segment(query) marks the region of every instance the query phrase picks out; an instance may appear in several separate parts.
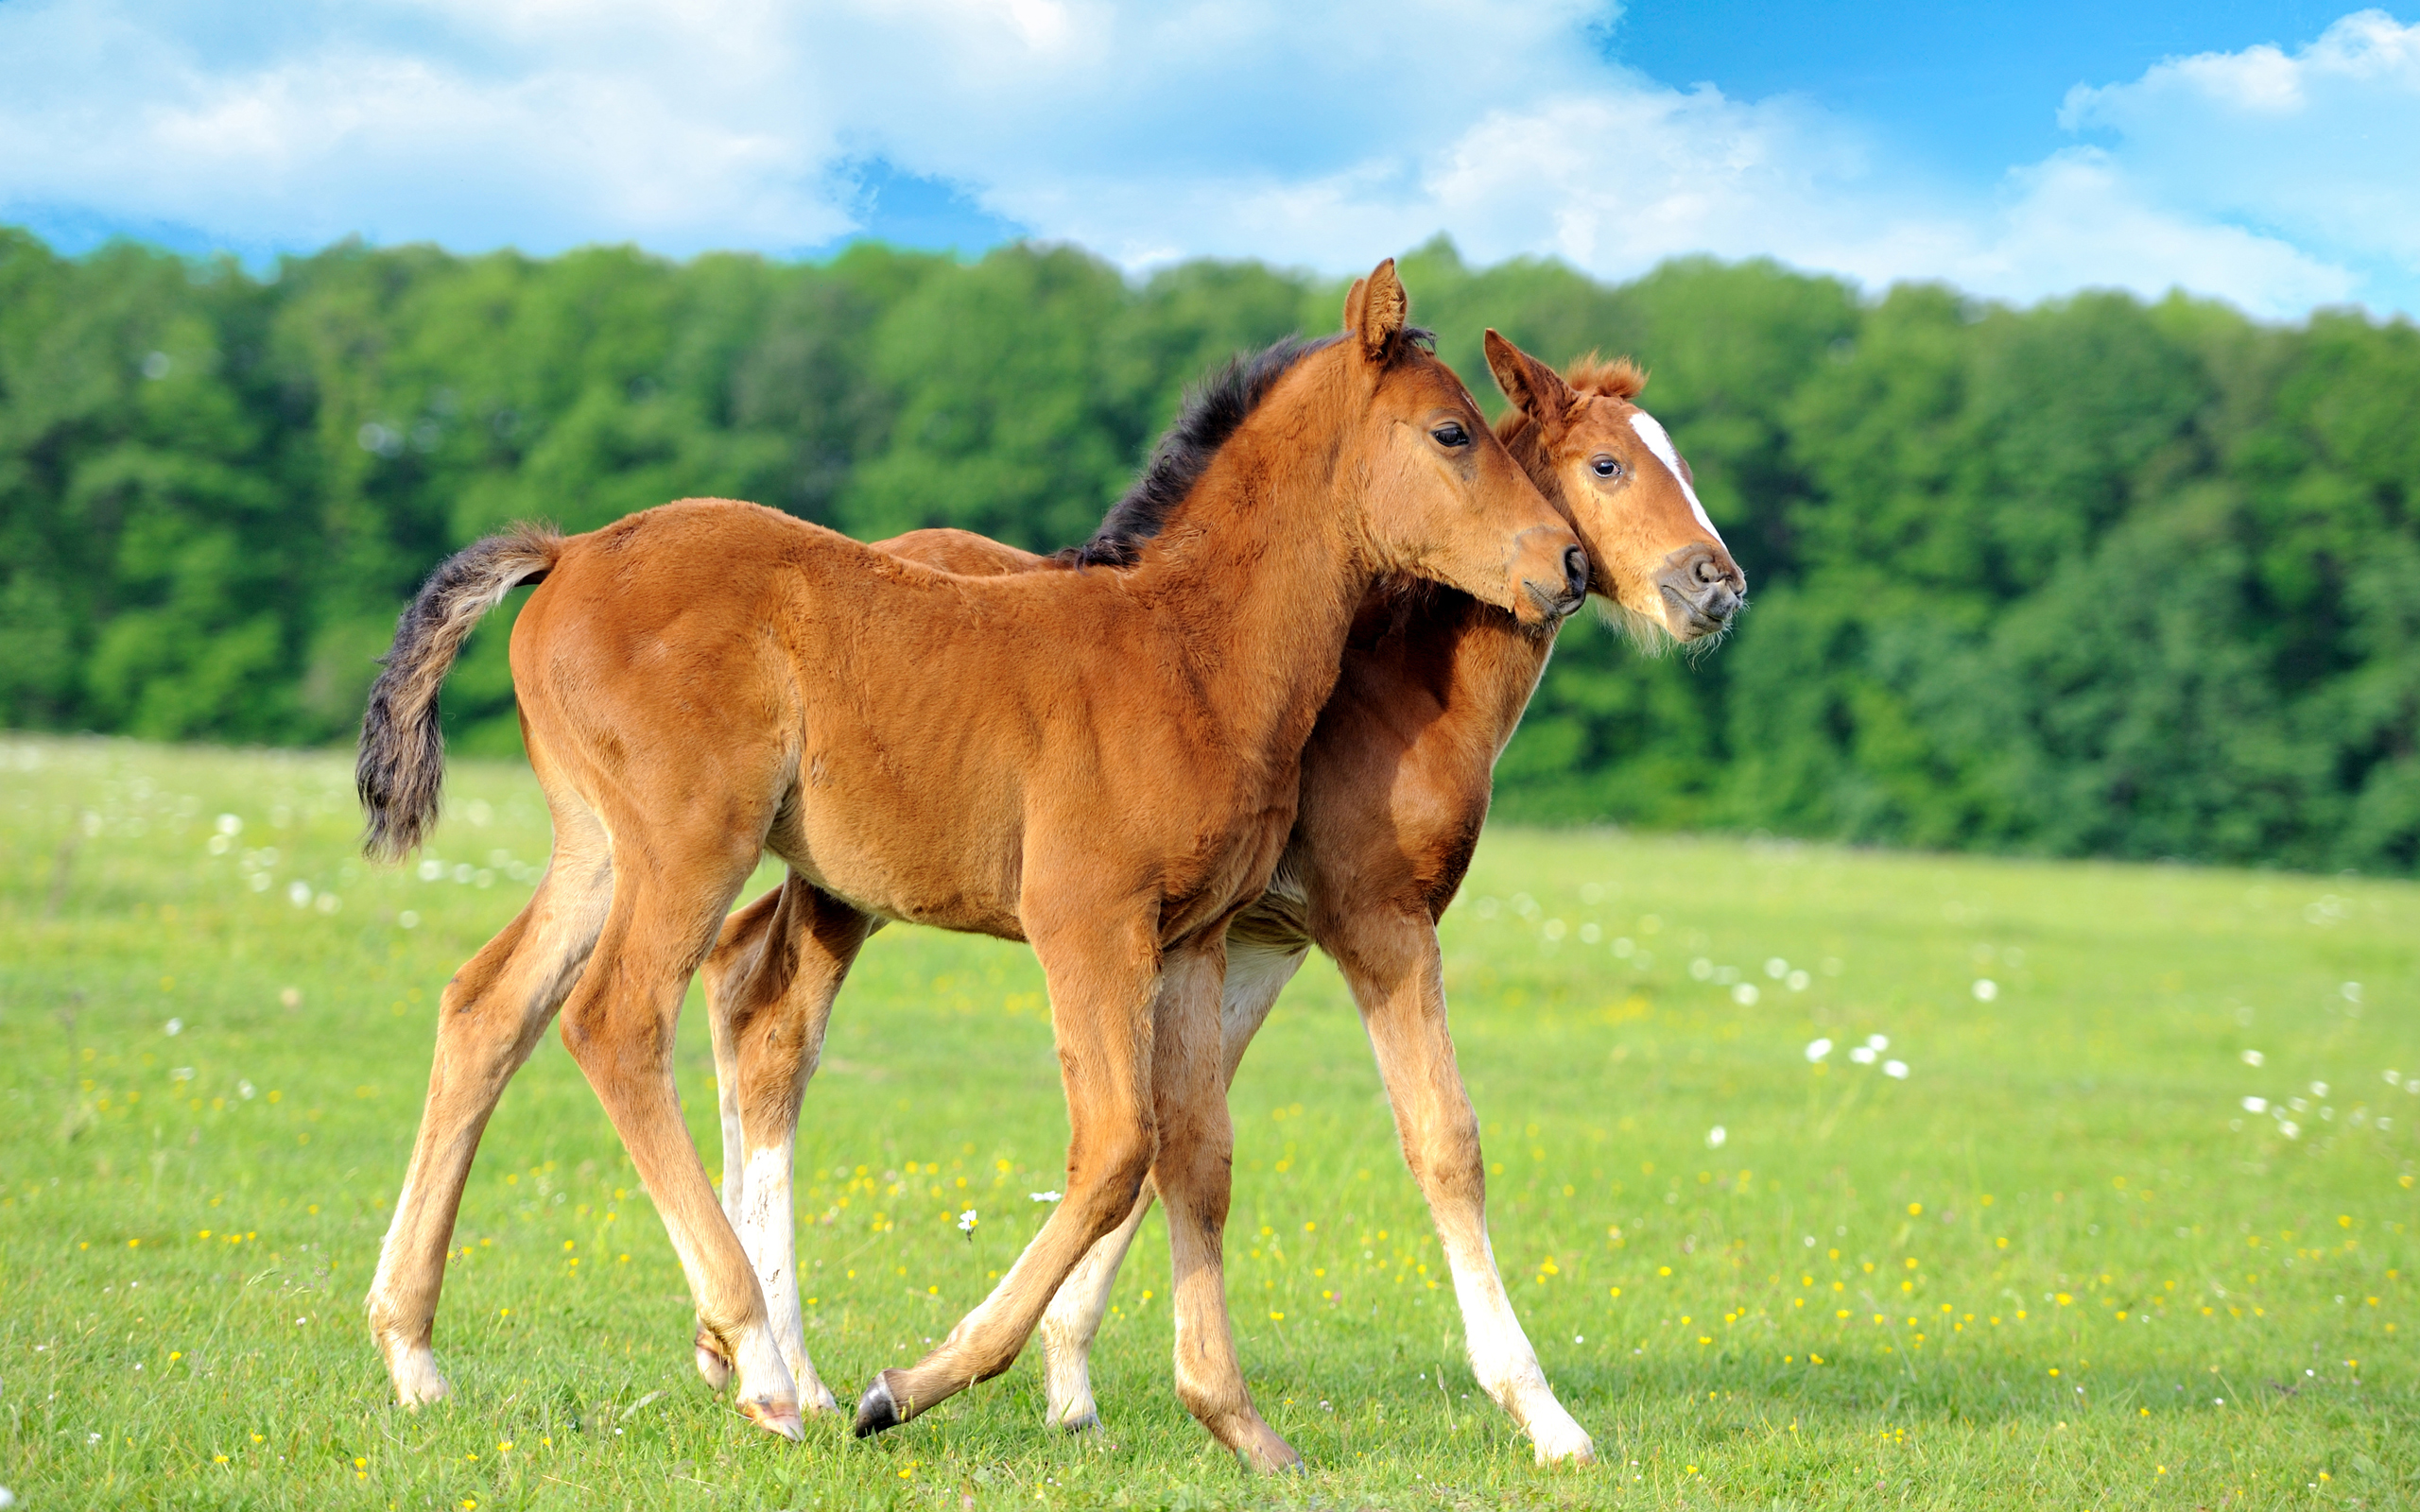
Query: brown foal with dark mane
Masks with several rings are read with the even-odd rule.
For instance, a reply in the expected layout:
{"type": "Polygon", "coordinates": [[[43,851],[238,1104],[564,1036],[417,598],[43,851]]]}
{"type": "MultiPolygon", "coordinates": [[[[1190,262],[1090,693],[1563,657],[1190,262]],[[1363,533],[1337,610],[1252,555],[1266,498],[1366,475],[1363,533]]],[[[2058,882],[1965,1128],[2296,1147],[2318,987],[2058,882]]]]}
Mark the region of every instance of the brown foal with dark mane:
{"type": "MultiPolygon", "coordinates": [[[[1338,682],[1303,753],[1301,810],[1271,886],[1230,925],[1222,1018],[1221,1082],[1231,1081],[1251,1040],[1313,944],[1337,960],[1361,1009],[1409,1165],[1428,1202],[1454,1278],[1477,1379],[1529,1434],[1540,1462],[1592,1458],[1593,1443],[1554,1397],[1501,1283],[1487,1235],[1480,1134],[1449,1040],[1435,922],[1461,883],[1490,800],[1493,765],[1520,718],[1551,649],[1551,640],[1462,593],[1385,584],[1359,610],[1338,682]]],[[[1632,403],[1645,380],[1628,362],[1577,364],[1566,380],[1490,331],[1486,354],[1512,405],[1497,433],[1536,487],[1573,523],[1593,566],[1589,583],[1639,637],[1695,642],[1722,631],[1741,606],[1745,580],[1697,501],[1689,472],[1658,422],[1632,403]]],[[[795,1101],[812,1069],[845,960],[795,934],[815,921],[794,902],[795,881],[732,917],[704,968],[723,1108],[726,1207],[752,1253],[795,1369],[811,1382],[798,1310],[790,1202],[790,1126],[769,1125],[751,1107],[795,1101]]],[[[1050,1418],[1072,1430],[1098,1423],[1086,1362],[1116,1270],[1151,1200],[1148,1189],[1061,1287],[1044,1321],[1050,1418]]],[[[1053,562],[959,530],[923,530],[880,544],[883,550],[962,574],[1030,572],[1053,562]]],[[[701,1329],[699,1366],[718,1385],[731,1368],[701,1329]]]]}
{"type": "MultiPolygon", "coordinates": [[[[800,1396],[754,1266],[720,1207],[682,1120],[669,1058],[681,997],[764,851],[787,863],[778,956],[759,975],[837,979],[877,920],[905,919],[1028,941],[1045,968],[1070,1117],[1066,1199],[994,1292],[916,1366],[883,1371],[859,1405],[860,1433],[904,1420],[1011,1364],[1071,1267],[1132,1211],[1147,1175],[1169,1211],[1176,1259],[1178,1392],[1212,1434],[1258,1467],[1298,1462],[1253,1409],[1232,1350],[1219,1258],[1230,1155],[1219,1019],[1227,922],[1266,887],[1295,819],[1302,749],[1332,689],[1357,609],[1382,576],[1411,575],[1452,586],[1544,628],[1582,601],[1587,567],[1576,539],[1485,425],[1469,393],[1407,327],[1405,296],[1390,262],[1353,287],[1340,338],[1280,344],[1209,389],[1082,553],[1088,570],[969,578],[909,562],[775,511],[724,500],[683,500],[570,539],[529,527],[476,544],[440,568],[406,614],[365,718],[358,775],[373,856],[403,854],[433,822],[441,762],[436,692],[472,626],[514,585],[541,582],[515,623],[510,653],[526,744],[554,819],[555,854],[528,906],[446,985],[424,1116],[367,1302],[371,1326],[403,1402],[443,1396],[430,1340],[446,1252],[475,1143],[504,1086],[554,1015],[665,1220],[710,1342],[736,1369],[740,1408],[768,1430],[801,1437],[800,1396]]],[[[795,1125],[796,1092],[765,1086],[741,1118],[795,1125]]],[[[800,1025],[761,1021],[734,1028],[741,1043],[795,1036],[800,1025]]]]}

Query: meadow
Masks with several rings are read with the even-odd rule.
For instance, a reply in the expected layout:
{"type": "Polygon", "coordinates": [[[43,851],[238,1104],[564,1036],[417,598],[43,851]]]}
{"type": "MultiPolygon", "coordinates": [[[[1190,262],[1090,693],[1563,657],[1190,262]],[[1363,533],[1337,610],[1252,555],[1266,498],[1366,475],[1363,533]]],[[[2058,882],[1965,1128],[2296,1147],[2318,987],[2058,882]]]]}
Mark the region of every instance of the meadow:
{"type": "MultiPolygon", "coordinates": [[[[518,764],[460,761],[430,853],[392,870],[361,862],[346,757],[13,737],[0,741],[0,1477],[21,1507],[164,1505],[486,1509],[529,1506],[2399,1506],[2420,1501],[2412,1275],[2420,1204],[2420,886],[2345,876],[1927,856],[1760,841],[1495,829],[1443,929],[1461,1057],[1486,1130],[1495,1250],[1551,1381],[1599,1447],[1597,1466],[1541,1469],[1461,1363],[1460,1319],[1345,993],[1316,961],[1289,990],[1240,1075],[1230,1289],[1241,1351],[1261,1409],[1310,1461],[1301,1478],[1248,1481],[1181,1410],[1169,1386],[1165,1230],[1146,1226],[1095,1358],[1106,1433],[1072,1438],[1043,1428],[1037,1344],[1009,1375],[871,1442],[824,1418],[795,1447],[757,1433],[694,1376],[687,1296],[662,1228],[578,1070],[549,1039],[491,1124],[461,1212],[436,1344],[457,1395],[416,1415],[393,1407],[359,1309],[419,1114],[441,983],[526,898],[549,844],[533,781],[518,764]]],[[[1062,1176],[1064,1123],[1040,976],[1023,948],[897,927],[875,937],[840,1004],[800,1139],[802,1250],[816,1361],[844,1399],[954,1323],[1036,1228],[1062,1176]]],[[[678,1059],[691,1127],[716,1168],[711,1062],[694,992],[678,1059]]]]}

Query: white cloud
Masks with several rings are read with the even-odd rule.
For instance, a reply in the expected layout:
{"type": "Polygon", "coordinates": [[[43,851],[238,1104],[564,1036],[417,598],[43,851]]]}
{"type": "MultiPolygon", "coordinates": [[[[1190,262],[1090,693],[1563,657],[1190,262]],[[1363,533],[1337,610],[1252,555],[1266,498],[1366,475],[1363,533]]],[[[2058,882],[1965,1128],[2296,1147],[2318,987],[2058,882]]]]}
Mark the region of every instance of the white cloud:
{"type": "Polygon", "coordinates": [[[2403,26],[2382,11],[2367,10],[2340,19],[2315,42],[2291,56],[2269,46],[2164,62],[2132,83],[2072,92],[2061,114],[2071,129],[2113,131],[2122,140],[2113,151],[2147,199],[2192,218],[2241,223],[2290,239],[2316,255],[2385,265],[2420,277],[2420,25],[2403,26]]]}
{"type": "Polygon", "coordinates": [[[2420,30],[2363,12],[2291,57],[2271,47],[2167,62],[2131,82],[2072,94],[2064,118],[2102,140],[2013,171],[1996,192],[1922,180],[1852,123],[1798,100],[1735,101],[1708,88],[1679,92],[1603,62],[1589,28],[1604,18],[1601,0],[1361,0],[1319,7],[1263,0],[295,0],[240,21],[175,0],[15,0],[0,8],[0,208],[66,206],[129,224],[186,224],[235,245],[309,247],[342,234],[544,251],[592,240],[631,240],[673,253],[733,246],[790,252],[854,227],[849,164],[873,158],[959,184],[994,215],[1136,266],[1208,252],[1347,270],[1445,230],[1476,259],[1552,254],[1603,277],[1632,276],[1676,253],[1762,254],[1861,279],[1939,278],[2020,301],[2093,284],[2157,294],[2176,284],[2276,316],[2347,298],[2420,299],[2420,30]]]}

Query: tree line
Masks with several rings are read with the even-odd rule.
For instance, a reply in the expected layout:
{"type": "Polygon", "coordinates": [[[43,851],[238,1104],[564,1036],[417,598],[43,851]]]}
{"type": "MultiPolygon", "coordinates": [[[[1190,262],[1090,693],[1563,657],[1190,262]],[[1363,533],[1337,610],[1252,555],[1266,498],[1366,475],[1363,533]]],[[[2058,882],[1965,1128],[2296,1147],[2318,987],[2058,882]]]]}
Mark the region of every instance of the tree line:
{"type": "MultiPolygon", "coordinates": [[[[1497,815],[1520,820],[1749,830],[1921,846],[2413,871],[2420,848],[2420,331],[2333,311],[2290,327],[2258,324],[2220,304],[2093,292],[2020,310],[1914,284],[1869,300],[1842,283],[1758,262],[1680,261],[1616,287],[1544,261],[1469,268],[1441,241],[1403,261],[1416,318],[1494,408],[1478,341],[1489,324],[1543,356],[1631,352],[1653,371],[1645,399],[1692,460],[1700,492],[1751,577],[1750,611],[1714,654],[1644,658],[1593,621],[1569,627],[1499,773],[1497,815]]],[[[1189,382],[1237,350],[1335,326],[1342,284],[1250,263],[1189,262],[1137,282],[1076,249],[1015,245],[973,262],[864,244],[813,265],[721,254],[679,264],[615,248],[546,258],[340,245],[262,275],[122,243],[73,260],[0,229],[0,726],[286,745],[346,740],[400,606],[437,559],[510,520],[538,516],[580,530],[680,495],[748,497],[866,539],[946,524],[1043,550],[1080,541],[1126,485],[1189,382]]],[[[457,749],[516,748],[501,613],[476,639],[445,696],[457,749]]]]}

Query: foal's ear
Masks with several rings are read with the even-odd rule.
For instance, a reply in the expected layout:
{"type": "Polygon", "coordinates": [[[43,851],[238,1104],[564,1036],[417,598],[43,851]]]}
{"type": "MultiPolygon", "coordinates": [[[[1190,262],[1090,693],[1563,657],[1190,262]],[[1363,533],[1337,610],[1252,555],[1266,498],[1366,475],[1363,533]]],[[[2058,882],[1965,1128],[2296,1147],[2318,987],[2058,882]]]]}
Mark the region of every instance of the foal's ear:
{"type": "Polygon", "coordinates": [[[1394,342],[1407,325],[1408,298],[1396,275],[1394,261],[1391,258],[1380,263],[1367,278],[1356,282],[1346,300],[1343,321],[1347,334],[1354,338],[1363,357],[1374,363],[1382,363],[1392,353],[1394,342]]]}
{"type": "Polygon", "coordinates": [[[1561,428],[1572,404],[1572,393],[1552,368],[1522,351],[1491,328],[1484,333],[1485,358],[1503,395],[1533,422],[1551,432],[1561,428]]]}

